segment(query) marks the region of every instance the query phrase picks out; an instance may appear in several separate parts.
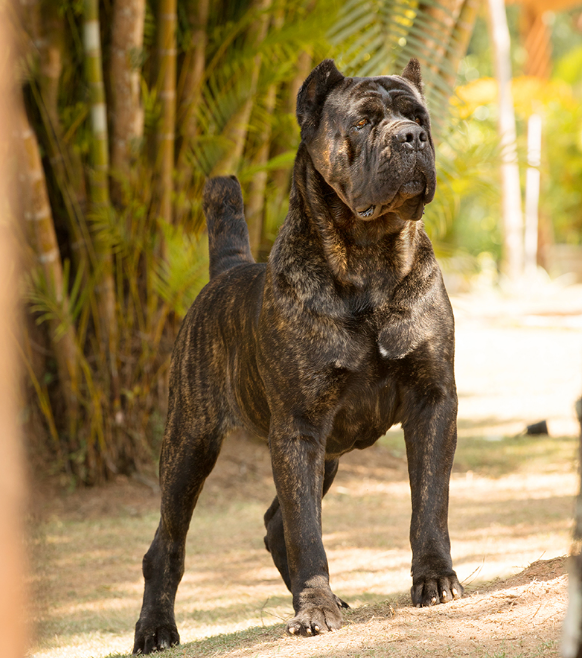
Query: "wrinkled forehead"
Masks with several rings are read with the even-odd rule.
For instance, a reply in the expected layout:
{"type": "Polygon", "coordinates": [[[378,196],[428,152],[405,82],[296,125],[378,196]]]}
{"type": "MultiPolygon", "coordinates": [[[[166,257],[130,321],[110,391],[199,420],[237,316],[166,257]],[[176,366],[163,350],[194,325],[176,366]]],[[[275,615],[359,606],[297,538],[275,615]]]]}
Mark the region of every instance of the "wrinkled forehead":
{"type": "Polygon", "coordinates": [[[325,109],[342,113],[349,111],[357,111],[360,107],[364,107],[371,102],[380,102],[385,107],[393,107],[395,102],[399,98],[405,97],[425,107],[424,101],[419,91],[405,79],[399,76],[381,76],[366,78],[345,78],[329,95],[325,104],[325,109]]]}

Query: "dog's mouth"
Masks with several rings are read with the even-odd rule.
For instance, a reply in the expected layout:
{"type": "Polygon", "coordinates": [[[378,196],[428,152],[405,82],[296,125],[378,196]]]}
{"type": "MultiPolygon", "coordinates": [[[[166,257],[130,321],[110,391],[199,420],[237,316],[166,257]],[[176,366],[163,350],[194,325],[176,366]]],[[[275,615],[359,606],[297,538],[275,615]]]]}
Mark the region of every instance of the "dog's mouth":
{"type": "Polygon", "coordinates": [[[417,196],[421,194],[425,195],[427,186],[426,180],[423,176],[423,179],[417,178],[402,185],[398,192],[398,196],[403,199],[408,199],[417,196]]]}
{"type": "Polygon", "coordinates": [[[407,219],[419,219],[423,213],[423,208],[427,198],[430,194],[426,177],[419,171],[413,180],[408,181],[401,186],[391,200],[387,203],[381,204],[363,205],[355,209],[358,217],[368,220],[373,219],[387,212],[396,212],[407,219]]]}
{"type": "Polygon", "coordinates": [[[357,210],[358,215],[363,218],[367,218],[371,217],[374,213],[376,206],[372,205],[367,208],[363,210],[357,210]]]}

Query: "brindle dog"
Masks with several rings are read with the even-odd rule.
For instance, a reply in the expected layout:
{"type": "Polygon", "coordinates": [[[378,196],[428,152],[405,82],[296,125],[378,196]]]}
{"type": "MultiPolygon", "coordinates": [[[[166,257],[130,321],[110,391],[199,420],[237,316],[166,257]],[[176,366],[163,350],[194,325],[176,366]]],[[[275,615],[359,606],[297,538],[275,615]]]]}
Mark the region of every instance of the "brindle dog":
{"type": "Polygon", "coordinates": [[[185,540],[194,508],[205,480],[214,467],[226,433],[238,426],[268,440],[277,495],[265,515],[265,544],[292,595],[295,617],[286,624],[290,634],[308,635],[341,628],[343,602],[331,591],[321,523],[322,498],[332,485],[342,453],[370,446],[397,422],[404,428],[412,497],[412,603],[421,607],[461,597],[463,590],[452,567],[447,521],[449,481],[455,448],[457,400],[453,369],[454,349],[453,315],[431,244],[419,219],[435,192],[434,150],[418,61],[411,60],[400,77],[346,78],[327,59],[314,69],[298,93],[297,112],[302,138],[295,163],[289,211],[266,264],[255,264],[251,255],[240,187],[235,177],[209,180],[203,193],[210,247],[210,280],[187,314],[175,343],[171,367],[168,418],[160,459],[161,519],[152,544],[143,560],[145,591],[140,618],[136,625],[134,652],[148,653],[180,642],[174,618],[174,598],[184,570],[185,540]]]}

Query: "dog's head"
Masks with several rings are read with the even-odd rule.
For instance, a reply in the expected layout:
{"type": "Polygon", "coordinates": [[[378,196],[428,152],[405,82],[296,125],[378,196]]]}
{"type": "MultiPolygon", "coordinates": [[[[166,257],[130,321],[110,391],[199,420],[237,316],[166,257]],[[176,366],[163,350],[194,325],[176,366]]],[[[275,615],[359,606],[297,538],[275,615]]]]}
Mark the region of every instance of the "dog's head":
{"type": "Polygon", "coordinates": [[[419,62],[412,58],[401,75],[366,78],[347,78],[340,73],[332,60],[325,60],[314,69],[300,89],[297,100],[297,115],[302,137],[316,169],[356,216],[364,220],[372,220],[390,212],[397,213],[402,219],[419,220],[423,213],[424,205],[433,200],[436,183],[434,147],[430,131],[430,121],[423,95],[419,62]]]}

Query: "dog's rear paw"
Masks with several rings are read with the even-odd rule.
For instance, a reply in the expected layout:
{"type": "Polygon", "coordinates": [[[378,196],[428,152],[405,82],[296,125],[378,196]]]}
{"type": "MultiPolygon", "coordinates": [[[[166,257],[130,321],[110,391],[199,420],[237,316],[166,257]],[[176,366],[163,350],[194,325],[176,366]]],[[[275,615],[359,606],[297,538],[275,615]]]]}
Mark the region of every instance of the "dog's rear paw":
{"type": "Polygon", "coordinates": [[[453,571],[452,574],[440,577],[430,577],[422,578],[413,584],[411,591],[412,602],[417,607],[426,607],[442,603],[446,603],[462,597],[464,590],[453,571]]]}
{"type": "Polygon", "coordinates": [[[148,654],[173,647],[180,643],[179,635],[175,624],[171,623],[150,623],[139,620],[136,624],[135,637],[133,650],[132,654],[148,654]]]}
{"type": "MultiPolygon", "coordinates": [[[[310,636],[341,629],[342,623],[342,615],[338,606],[333,604],[327,605],[309,605],[300,610],[298,614],[287,623],[287,632],[292,635],[310,636]]],[[[346,607],[348,605],[341,602],[346,607]]]]}

